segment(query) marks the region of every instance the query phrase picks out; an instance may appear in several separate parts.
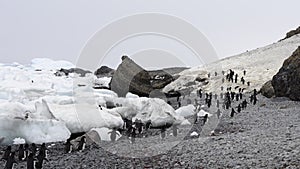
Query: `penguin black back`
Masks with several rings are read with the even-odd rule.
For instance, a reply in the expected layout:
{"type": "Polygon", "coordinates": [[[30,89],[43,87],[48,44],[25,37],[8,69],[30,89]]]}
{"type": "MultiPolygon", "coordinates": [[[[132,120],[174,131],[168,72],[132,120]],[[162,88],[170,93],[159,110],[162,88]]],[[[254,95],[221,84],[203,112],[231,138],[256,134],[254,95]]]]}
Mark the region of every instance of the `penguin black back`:
{"type": "Polygon", "coordinates": [[[31,151],[34,156],[36,155],[37,148],[35,143],[32,143],[31,146],[31,151]]]}
{"type": "Polygon", "coordinates": [[[4,169],[13,169],[15,163],[16,165],[17,163],[15,159],[15,152],[11,152],[6,162],[4,169]]]}
{"type": "Polygon", "coordinates": [[[44,160],[48,161],[48,159],[41,154],[39,152],[39,155],[37,157],[37,162],[35,164],[36,169],[42,169],[43,164],[44,160]]]}
{"type": "Polygon", "coordinates": [[[18,158],[20,161],[24,160],[25,154],[24,147],[22,143],[20,146],[19,144],[18,154],[18,158]]]}
{"type": "Polygon", "coordinates": [[[41,155],[43,157],[47,158],[47,154],[48,148],[47,150],[46,145],[44,142],[41,146],[40,150],[39,151],[39,155],[41,155]]]}
{"type": "Polygon", "coordinates": [[[3,157],[0,159],[7,160],[8,159],[11,152],[11,146],[8,146],[5,151],[3,157]]]}
{"type": "Polygon", "coordinates": [[[66,153],[71,153],[72,151],[72,145],[70,141],[68,139],[67,142],[65,144],[65,150],[64,148],[65,152],[66,153]]]}
{"type": "Polygon", "coordinates": [[[84,136],[82,136],[80,142],[79,140],[78,149],[79,151],[83,151],[85,149],[86,141],[86,137],[84,136]]]}
{"type": "Polygon", "coordinates": [[[26,162],[27,160],[27,169],[35,169],[35,163],[36,159],[35,159],[33,154],[31,152],[28,156],[26,162]]]}
{"type": "Polygon", "coordinates": [[[26,160],[29,155],[29,145],[27,142],[24,147],[24,153],[25,155],[24,160],[26,160]]]}

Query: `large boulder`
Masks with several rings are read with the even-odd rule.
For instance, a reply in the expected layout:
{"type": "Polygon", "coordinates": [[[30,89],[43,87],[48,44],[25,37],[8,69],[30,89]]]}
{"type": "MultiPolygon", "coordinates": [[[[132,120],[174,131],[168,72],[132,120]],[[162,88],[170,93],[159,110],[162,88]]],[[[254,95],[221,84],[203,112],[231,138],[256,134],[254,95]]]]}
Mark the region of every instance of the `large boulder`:
{"type": "Polygon", "coordinates": [[[112,77],[115,71],[115,70],[106,66],[101,66],[101,67],[94,72],[94,73],[98,78],[105,77],[112,77]]]}
{"type": "Polygon", "coordinates": [[[151,77],[148,72],[138,65],[127,56],[122,56],[122,62],[118,67],[113,76],[111,80],[110,85],[111,90],[117,93],[119,97],[125,97],[128,92],[139,95],[141,97],[149,97],[150,94],[153,89],[151,83],[151,77]]]}
{"type": "Polygon", "coordinates": [[[278,97],[287,97],[291,99],[291,100],[295,100],[299,101],[300,99],[300,45],[295,52],[287,59],[284,62],[278,73],[273,77],[272,82],[272,86],[274,87],[275,95],[278,97]]]}
{"type": "Polygon", "coordinates": [[[267,82],[262,86],[262,88],[260,90],[262,95],[268,98],[270,98],[274,96],[275,96],[275,92],[273,86],[272,87],[272,82],[271,80],[267,82]]]}

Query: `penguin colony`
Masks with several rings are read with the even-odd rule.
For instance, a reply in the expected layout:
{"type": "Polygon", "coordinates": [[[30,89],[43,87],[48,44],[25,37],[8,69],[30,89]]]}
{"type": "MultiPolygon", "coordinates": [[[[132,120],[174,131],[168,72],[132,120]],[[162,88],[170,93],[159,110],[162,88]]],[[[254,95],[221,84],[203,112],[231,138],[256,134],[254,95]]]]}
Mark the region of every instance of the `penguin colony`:
{"type": "MultiPolygon", "coordinates": [[[[245,80],[246,70],[243,71],[243,75],[240,79],[240,84],[233,87],[230,85],[224,92],[225,80],[234,85],[238,83],[239,74],[230,69],[227,74],[223,70],[221,76],[225,76],[221,79],[223,84],[220,88],[222,92],[219,94],[210,92],[205,94],[201,88],[197,90],[197,99],[195,99],[195,105],[198,111],[200,106],[198,102],[198,99],[202,100],[204,95],[204,102],[208,109],[212,106],[213,97],[216,102],[217,112],[216,111],[217,118],[221,118],[222,114],[220,106],[222,105],[224,111],[229,111],[230,118],[234,118],[235,114],[240,113],[247,108],[248,103],[249,105],[248,99],[252,105],[256,105],[258,100],[256,96],[260,93],[255,89],[251,92],[250,98],[246,98],[244,91],[246,86],[250,87],[250,82],[245,80]],[[233,108],[232,102],[237,102],[238,106],[233,108]],[[244,88],[239,86],[244,85],[244,88]]],[[[19,163],[26,162],[27,166],[27,169],[43,169],[43,162],[49,162],[48,158],[48,149],[44,143],[38,148],[36,144],[32,143],[31,145],[27,144],[20,144],[17,150],[13,150],[11,145],[8,146],[4,152],[1,160],[5,162],[4,169],[12,169],[19,163]]],[[[128,137],[131,143],[134,144],[136,137],[147,137],[147,131],[152,128],[151,120],[144,122],[136,118],[133,123],[132,119],[124,118],[124,126],[120,129],[113,128],[109,133],[112,142],[116,141],[117,136],[119,132],[128,137]]],[[[67,154],[71,153],[75,151],[82,152],[86,147],[86,136],[80,136],[77,146],[71,143],[71,139],[68,139],[65,144],[64,152],[67,154]]],[[[163,141],[166,136],[166,129],[171,127],[173,132],[173,136],[177,137],[178,129],[177,125],[167,125],[159,128],[154,128],[160,130],[160,137],[163,141]]],[[[208,113],[201,117],[199,117],[195,113],[194,120],[194,124],[201,123],[203,126],[209,119],[208,113]]],[[[181,108],[181,98],[184,99],[185,95],[181,96],[177,96],[176,100],[177,104],[171,103],[170,99],[166,102],[175,108],[181,108]]],[[[208,79],[212,76],[210,72],[207,75],[208,79]]],[[[213,75],[218,76],[217,71],[213,75]]],[[[191,104],[191,100],[187,103],[191,104]]],[[[211,135],[215,135],[214,131],[211,135]]],[[[102,109],[102,108],[99,104],[99,108],[102,109]]]]}

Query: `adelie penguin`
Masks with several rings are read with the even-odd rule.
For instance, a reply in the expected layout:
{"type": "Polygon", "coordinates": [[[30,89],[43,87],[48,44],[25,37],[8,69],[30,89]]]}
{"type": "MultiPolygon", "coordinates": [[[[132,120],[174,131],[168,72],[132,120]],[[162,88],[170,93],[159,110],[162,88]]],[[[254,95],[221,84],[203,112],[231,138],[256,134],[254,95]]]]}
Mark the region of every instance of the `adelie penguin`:
{"type": "Polygon", "coordinates": [[[230,115],[230,117],[234,117],[235,112],[236,113],[234,109],[233,107],[230,115]]]}
{"type": "Polygon", "coordinates": [[[8,159],[11,152],[11,146],[8,146],[5,151],[3,156],[2,156],[1,160],[7,160],[8,159]]]}
{"type": "Polygon", "coordinates": [[[204,126],[207,121],[208,119],[208,114],[205,114],[203,118],[203,124],[204,126]]]}
{"type": "Polygon", "coordinates": [[[24,147],[22,143],[19,147],[18,152],[18,159],[21,161],[25,160],[25,155],[26,157],[24,147]]]}
{"type": "Polygon", "coordinates": [[[28,156],[26,161],[27,165],[27,169],[35,169],[36,161],[36,160],[31,152],[28,156]]]}
{"type": "Polygon", "coordinates": [[[44,160],[48,162],[49,162],[49,161],[42,152],[40,152],[37,157],[37,162],[35,164],[36,169],[42,169],[43,164],[44,160]]]}
{"type": "Polygon", "coordinates": [[[13,166],[17,164],[17,163],[15,159],[15,152],[11,152],[5,164],[5,165],[4,169],[12,169],[15,167],[13,166]]]}
{"type": "Polygon", "coordinates": [[[221,114],[221,112],[219,108],[216,113],[217,115],[218,120],[219,119],[221,114]]]}
{"type": "Polygon", "coordinates": [[[65,152],[66,153],[71,153],[73,149],[72,145],[70,141],[71,140],[67,140],[67,142],[65,144],[65,150],[64,148],[65,152]]]}
{"type": "Polygon", "coordinates": [[[163,128],[161,130],[161,138],[163,141],[166,136],[166,130],[167,129],[163,128]]]}
{"type": "Polygon", "coordinates": [[[37,150],[37,148],[35,143],[32,143],[31,146],[31,151],[35,157],[37,150]]]}
{"type": "Polygon", "coordinates": [[[237,108],[238,113],[242,112],[241,111],[241,105],[239,104],[237,108]]]}
{"type": "Polygon", "coordinates": [[[24,153],[25,155],[24,160],[26,160],[29,155],[29,145],[27,142],[24,147],[24,153]]]}
{"type": "Polygon", "coordinates": [[[41,146],[41,147],[39,151],[39,155],[40,155],[46,158],[48,157],[48,152],[49,150],[47,148],[45,143],[44,142],[41,146]]]}
{"type": "Polygon", "coordinates": [[[177,137],[178,133],[178,127],[175,125],[174,124],[172,128],[173,134],[174,135],[172,136],[177,137]]]}
{"type": "Polygon", "coordinates": [[[86,143],[86,137],[84,136],[82,136],[80,141],[79,142],[78,147],[78,151],[81,152],[85,149],[86,143]]]}

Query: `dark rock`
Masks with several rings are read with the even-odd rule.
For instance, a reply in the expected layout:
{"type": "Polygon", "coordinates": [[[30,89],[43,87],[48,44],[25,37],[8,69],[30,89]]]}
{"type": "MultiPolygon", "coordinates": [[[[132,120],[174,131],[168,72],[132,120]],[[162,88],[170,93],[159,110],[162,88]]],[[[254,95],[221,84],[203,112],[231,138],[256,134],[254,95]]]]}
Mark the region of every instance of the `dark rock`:
{"type": "Polygon", "coordinates": [[[149,71],[148,72],[151,78],[151,84],[154,89],[162,89],[167,85],[178,78],[179,76],[177,74],[188,68],[179,67],[177,68],[167,68],[159,70],[149,71]]]}
{"type": "Polygon", "coordinates": [[[181,95],[181,93],[177,91],[172,90],[167,93],[165,93],[165,95],[167,98],[174,97],[180,97],[181,95]]]}
{"type": "Polygon", "coordinates": [[[287,97],[291,99],[292,100],[300,101],[300,45],[297,50],[293,52],[293,53],[289,58],[284,61],[283,65],[280,69],[278,73],[273,77],[272,82],[272,86],[274,87],[275,95],[278,97],[287,97]]]}
{"type": "Polygon", "coordinates": [[[105,89],[110,90],[110,88],[105,86],[95,85],[92,87],[95,89],[105,89]]]}
{"type": "Polygon", "coordinates": [[[267,82],[262,86],[262,88],[260,90],[262,95],[268,98],[270,98],[274,96],[275,96],[275,92],[273,86],[272,87],[272,82],[271,80],[267,82]]]}
{"type": "Polygon", "coordinates": [[[86,74],[91,73],[92,73],[91,71],[80,69],[82,68],[76,68],[66,69],[62,68],[56,72],[55,75],[58,76],[67,76],[71,73],[75,73],[81,75],[79,76],[84,77],[86,74]]]}
{"type": "Polygon", "coordinates": [[[110,101],[106,101],[106,108],[108,109],[112,109],[116,107],[114,103],[110,101]]]}
{"type": "Polygon", "coordinates": [[[96,76],[105,74],[107,77],[107,74],[113,74],[112,79],[110,85],[110,89],[116,92],[119,96],[124,97],[128,91],[129,92],[136,94],[140,96],[149,97],[163,97],[166,95],[159,90],[163,89],[167,85],[176,79],[175,75],[188,68],[179,67],[177,68],[167,68],[159,70],[147,71],[138,65],[127,56],[122,56],[122,63],[118,67],[116,71],[113,70],[107,67],[103,66],[95,72],[96,76]]]}
{"type": "Polygon", "coordinates": [[[70,138],[69,136],[68,141],[70,141],[82,136],[87,133],[83,132],[79,132],[77,133],[71,133],[70,138]]]}
{"type": "Polygon", "coordinates": [[[115,71],[115,70],[106,66],[101,66],[101,67],[94,72],[94,73],[98,78],[103,77],[112,77],[115,71]]]}
{"type": "Polygon", "coordinates": [[[283,40],[287,39],[295,35],[300,34],[300,25],[298,28],[287,33],[285,38],[281,40],[283,40]]]}
{"type": "Polygon", "coordinates": [[[128,92],[139,95],[141,97],[149,97],[150,94],[153,89],[152,85],[151,84],[151,77],[148,72],[138,65],[127,56],[123,56],[122,58],[122,62],[118,67],[113,76],[111,80],[110,85],[111,90],[117,93],[119,97],[125,97],[128,92]]]}
{"type": "Polygon", "coordinates": [[[163,88],[174,80],[173,76],[162,70],[158,71],[150,71],[149,74],[151,78],[150,82],[151,82],[152,87],[155,89],[161,89],[163,88]]]}
{"type": "Polygon", "coordinates": [[[201,82],[205,82],[209,79],[205,78],[198,77],[194,80],[196,81],[201,82]]]}
{"type": "Polygon", "coordinates": [[[177,75],[175,74],[177,74],[189,68],[183,67],[173,67],[171,68],[166,68],[159,70],[149,71],[150,75],[151,76],[152,76],[161,72],[162,72],[172,75],[173,77],[177,75]]]}

